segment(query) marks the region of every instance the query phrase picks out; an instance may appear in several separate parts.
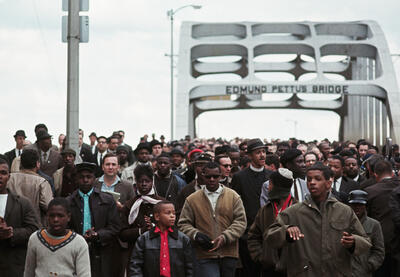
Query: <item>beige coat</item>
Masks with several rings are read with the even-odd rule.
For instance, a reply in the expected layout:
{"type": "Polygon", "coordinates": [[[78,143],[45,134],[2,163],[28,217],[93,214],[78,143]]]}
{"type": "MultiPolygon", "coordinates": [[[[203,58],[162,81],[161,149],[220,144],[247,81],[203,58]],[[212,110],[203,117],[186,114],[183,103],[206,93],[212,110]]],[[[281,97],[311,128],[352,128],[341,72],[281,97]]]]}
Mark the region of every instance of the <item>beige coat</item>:
{"type": "Polygon", "coordinates": [[[43,226],[45,226],[46,219],[45,217],[47,209],[49,202],[53,199],[53,195],[51,187],[49,183],[43,178],[39,176],[36,172],[29,170],[22,170],[16,173],[11,173],[11,175],[7,185],[9,190],[13,193],[28,198],[31,202],[34,209],[43,226]]]}
{"type": "Polygon", "coordinates": [[[53,174],[54,185],[55,193],[56,196],[60,196],[61,195],[62,185],[63,177],[63,173],[64,167],[63,167],[59,169],[53,174]]]}

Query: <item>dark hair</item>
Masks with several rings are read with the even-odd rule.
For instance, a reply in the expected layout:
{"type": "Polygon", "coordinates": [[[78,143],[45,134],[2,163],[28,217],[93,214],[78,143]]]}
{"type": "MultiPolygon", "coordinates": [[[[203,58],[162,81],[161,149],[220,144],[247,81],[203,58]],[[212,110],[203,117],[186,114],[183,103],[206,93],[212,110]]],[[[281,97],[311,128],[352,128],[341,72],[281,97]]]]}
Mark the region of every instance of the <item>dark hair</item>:
{"type": "Polygon", "coordinates": [[[270,154],[266,155],[265,163],[270,166],[272,164],[274,165],[276,169],[278,169],[280,165],[280,163],[279,156],[275,154],[270,154]]]}
{"type": "Polygon", "coordinates": [[[345,150],[340,151],[339,156],[343,157],[348,156],[346,157],[352,156],[356,153],[352,152],[355,150],[353,149],[352,149],[353,151],[345,149],[345,150]]]}
{"type": "Polygon", "coordinates": [[[166,200],[163,200],[159,202],[153,207],[153,213],[160,213],[161,211],[162,206],[165,205],[171,204],[175,207],[174,203],[170,201],[166,200]]]}
{"type": "Polygon", "coordinates": [[[0,160],[2,160],[2,162],[0,162],[0,164],[4,164],[5,161],[8,165],[9,163],[9,159],[7,158],[8,157],[2,154],[0,154],[0,160]]]}
{"type": "Polygon", "coordinates": [[[329,158],[332,160],[339,160],[343,168],[344,166],[344,160],[341,156],[337,155],[334,155],[329,158]]]}
{"type": "Polygon", "coordinates": [[[6,160],[2,158],[0,158],[0,165],[5,164],[6,164],[9,169],[9,165],[7,161],[8,160],[6,160]]]}
{"type": "Polygon", "coordinates": [[[115,135],[113,135],[107,139],[107,143],[111,143],[112,138],[113,139],[117,139],[119,142],[119,137],[115,135]]]}
{"type": "Polygon", "coordinates": [[[243,146],[245,146],[246,145],[247,147],[247,141],[245,141],[239,144],[239,150],[243,150],[243,146]]]}
{"type": "Polygon", "coordinates": [[[241,157],[239,162],[239,166],[248,166],[246,165],[252,161],[246,156],[242,157],[241,157]]]}
{"type": "Polygon", "coordinates": [[[309,171],[316,170],[321,171],[323,175],[326,180],[330,179],[333,175],[333,173],[331,169],[327,166],[326,166],[321,162],[317,162],[314,164],[306,170],[307,174],[309,171]]]}
{"type": "Polygon", "coordinates": [[[34,129],[35,135],[39,129],[45,129],[47,133],[48,131],[48,129],[46,125],[42,123],[40,123],[36,125],[34,129]]]}
{"type": "Polygon", "coordinates": [[[217,155],[214,159],[214,161],[219,164],[220,164],[220,159],[227,158],[231,158],[227,155],[223,154],[219,155],[217,155]]]}
{"type": "Polygon", "coordinates": [[[103,164],[107,158],[116,157],[118,162],[119,160],[119,158],[116,154],[112,153],[107,153],[103,158],[103,164]]]}
{"type": "Polygon", "coordinates": [[[379,176],[384,175],[382,174],[387,174],[392,173],[392,166],[390,162],[385,160],[380,160],[375,164],[374,169],[374,173],[378,175],[379,176]]]}
{"type": "Polygon", "coordinates": [[[105,139],[108,144],[108,139],[104,136],[99,136],[95,139],[98,141],[100,140],[98,139],[105,139]]]}
{"type": "Polygon", "coordinates": [[[230,146],[228,145],[221,145],[223,146],[216,147],[215,152],[215,154],[216,156],[226,154],[229,152],[230,148],[230,146]]]}
{"type": "Polygon", "coordinates": [[[25,169],[32,169],[36,167],[36,164],[39,160],[39,155],[37,151],[33,149],[27,149],[23,151],[21,155],[21,166],[25,169]]]}
{"type": "Polygon", "coordinates": [[[51,207],[56,206],[62,206],[68,214],[72,211],[70,211],[70,206],[68,200],[65,199],[67,198],[60,197],[56,197],[49,202],[47,210],[50,210],[51,207]]]}
{"type": "Polygon", "coordinates": [[[277,143],[277,149],[282,146],[284,146],[290,148],[290,146],[288,142],[284,141],[277,143]]]}
{"type": "Polygon", "coordinates": [[[151,179],[152,179],[154,175],[153,170],[150,165],[139,165],[135,168],[134,173],[135,179],[138,180],[142,175],[149,177],[151,179]]]}
{"type": "Polygon", "coordinates": [[[158,156],[157,155],[156,160],[159,160],[161,158],[166,158],[170,159],[171,157],[169,156],[171,155],[165,152],[163,152],[158,156]]]}
{"type": "Polygon", "coordinates": [[[384,160],[384,157],[382,155],[378,154],[375,154],[370,157],[370,158],[365,161],[368,162],[370,168],[372,172],[375,172],[375,166],[379,161],[384,160]]]}
{"type": "Polygon", "coordinates": [[[203,171],[202,169],[203,173],[204,173],[206,169],[213,169],[217,168],[220,173],[221,171],[221,170],[218,163],[214,162],[209,162],[203,167],[203,171]]]}
{"type": "Polygon", "coordinates": [[[356,147],[357,147],[358,150],[360,146],[363,145],[367,145],[369,149],[371,145],[369,142],[368,142],[364,140],[360,141],[359,141],[356,147]]]}

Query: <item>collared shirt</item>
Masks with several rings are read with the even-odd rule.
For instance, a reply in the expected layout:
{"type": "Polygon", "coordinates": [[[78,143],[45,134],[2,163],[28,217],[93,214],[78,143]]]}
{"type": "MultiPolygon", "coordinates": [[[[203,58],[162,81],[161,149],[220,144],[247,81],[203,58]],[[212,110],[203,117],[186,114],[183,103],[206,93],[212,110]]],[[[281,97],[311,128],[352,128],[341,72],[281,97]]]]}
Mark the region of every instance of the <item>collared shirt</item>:
{"type": "Polygon", "coordinates": [[[157,227],[156,227],[154,232],[160,234],[161,241],[160,250],[160,276],[169,277],[171,276],[170,271],[170,260],[169,255],[168,236],[168,232],[173,232],[172,228],[169,228],[163,232],[157,227]]]}
{"type": "Polygon", "coordinates": [[[255,172],[260,172],[264,171],[265,168],[263,167],[259,168],[255,168],[251,163],[250,165],[250,169],[255,172]]]}
{"type": "Polygon", "coordinates": [[[357,182],[360,176],[359,174],[354,178],[352,179],[357,182]]]}
{"type": "Polygon", "coordinates": [[[99,179],[99,183],[100,181],[102,185],[101,187],[101,191],[104,192],[109,192],[109,191],[113,192],[115,191],[115,187],[118,182],[120,182],[120,179],[117,175],[114,182],[109,186],[106,185],[104,181],[104,175],[102,175],[99,179]]]}
{"type": "Polygon", "coordinates": [[[219,185],[218,189],[216,191],[212,192],[207,189],[205,185],[204,188],[203,187],[205,193],[211,204],[213,211],[215,211],[215,209],[217,201],[223,190],[223,186],[221,185],[219,185]]]}
{"type": "Polygon", "coordinates": [[[24,149],[19,149],[15,148],[15,153],[17,158],[18,157],[22,154],[23,150],[24,149]]]}
{"type": "Polygon", "coordinates": [[[91,219],[91,214],[89,202],[89,198],[93,191],[93,187],[87,194],[82,193],[80,190],[78,191],[80,196],[82,197],[84,201],[83,216],[83,225],[82,234],[85,234],[87,230],[91,229],[92,228],[91,219]]]}
{"type": "Polygon", "coordinates": [[[42,150],[41,155],[42,163],[47,162],[49,157],[50,152],[50,148],[47,152],[43,152],[42,150]]]}
{"type": "Polygon", "coordinates": [[[342,177],[338,177],[340,178],[334,180],[332,187],[334,189],[338,192],[340,191],[341,184],[342,180],[342,177]]]}
{"type": "Polygon", "coordinates": [[[5,214],[7,201],[8,197],[8,193],[4,194],[0,194],[0,217],[4,218],[5,214]]]}
{"type": "Polygon", "coordinates": [[[298,178],[294,179],[294,182],[291,188],[291,194],[294,198],[300,202],[303,202],[305,199],[305,195],[303,195],[303,185],[306,186],[306,181],[304,182],[301,178],[298,178]],[[297,198],[296,195],[296,189],[297,191],[297,198]]]}
{"type": "Polygon", "coordinates": [[[107,154],[107,150],[102,153],[98,152],[97,155],[97,160],[99,167],[101,164],[102,159],[104,159],[104,156],[107,154]]]}

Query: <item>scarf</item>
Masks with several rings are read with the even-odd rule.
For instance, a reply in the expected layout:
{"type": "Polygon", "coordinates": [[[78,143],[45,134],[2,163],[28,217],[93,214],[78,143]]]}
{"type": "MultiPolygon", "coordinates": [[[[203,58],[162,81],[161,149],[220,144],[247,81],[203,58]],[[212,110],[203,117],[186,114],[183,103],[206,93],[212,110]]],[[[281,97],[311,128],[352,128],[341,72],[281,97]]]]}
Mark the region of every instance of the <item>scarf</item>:
{"type": "Polygon", "coordinates": [[[290,206],[292,205],[292,196],[289,194],[284,203],[282,207],[280,208],[282,209],[278,209],[278,207],[275,201],[273,204],[274,206],[274,214],[275,218],[277,217],[279,213],[280,213],[290,206]]]}
{"type": "Polygon", "coordinates": [[[140,195],[138,191],[138,193],[140,197],[135,201],[130,210],[129,216],[128,218],[128,222],[130,225],[133,224],[133,223],[137,217],[139,212],[140,206],[143,202],[152,204],[154,205],[161,201],[162,200],[158,200],[151,197],[149,196],[155,194],[154,188],[152,188],[150,192],[146,195],[140,195]]]}

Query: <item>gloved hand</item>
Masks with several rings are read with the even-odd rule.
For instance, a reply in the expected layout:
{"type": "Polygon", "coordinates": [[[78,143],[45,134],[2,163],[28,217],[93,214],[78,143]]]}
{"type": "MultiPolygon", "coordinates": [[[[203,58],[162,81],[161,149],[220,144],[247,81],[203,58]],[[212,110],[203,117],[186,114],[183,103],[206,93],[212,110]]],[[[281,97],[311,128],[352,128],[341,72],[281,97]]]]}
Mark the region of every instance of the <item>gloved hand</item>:
{"type": "Polygon", "coordinates": [[[213,243],[212,243],[210,238],[205,234],[198,232],[195,237],[195,240],[198,245],[204,250],[209,250],[213,248],[213,243]]]}

